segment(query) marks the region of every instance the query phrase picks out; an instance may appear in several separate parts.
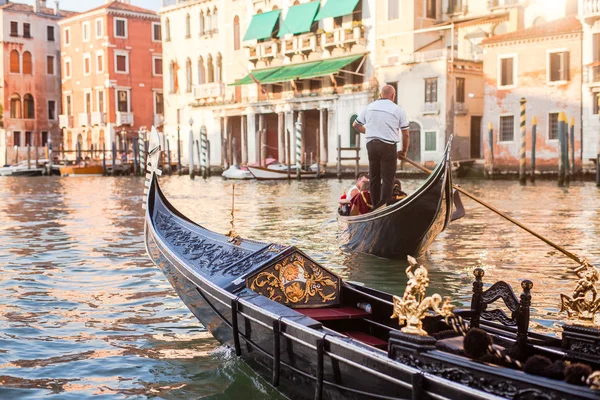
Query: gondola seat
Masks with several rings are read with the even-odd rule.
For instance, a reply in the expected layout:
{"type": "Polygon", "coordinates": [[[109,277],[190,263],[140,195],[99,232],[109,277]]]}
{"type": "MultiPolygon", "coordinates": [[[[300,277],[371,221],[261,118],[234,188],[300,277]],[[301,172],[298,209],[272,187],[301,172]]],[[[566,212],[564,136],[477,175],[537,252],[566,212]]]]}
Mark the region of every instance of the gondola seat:
{"type": "Polygon", "coordinates": [[[355,319],[361,319],[370,316],[370,314],[360,309],[352,307],[332,307],[330,308],[311,308],[297,309],[297,311],[306,316],[318,321],[348,320],[355,319]]]}
{"type": "Polygon", "coordinates": [[[385,341],[361,331],[347,331],[342,333],[344,335],[358,341],[377,348],[382,349],[387,349],[388,343],[385,341]]]}

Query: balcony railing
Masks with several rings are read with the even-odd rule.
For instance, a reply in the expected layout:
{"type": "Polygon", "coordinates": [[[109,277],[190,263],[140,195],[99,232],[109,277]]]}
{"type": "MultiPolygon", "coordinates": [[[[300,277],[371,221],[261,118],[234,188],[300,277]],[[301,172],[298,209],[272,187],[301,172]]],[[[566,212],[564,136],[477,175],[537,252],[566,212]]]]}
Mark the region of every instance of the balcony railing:
{"type": "Polygon", "coordinates": [[[204,84],[198,85],[194,87],[194,96],[196,99],[217,98],[224,96],[225,92],[225,83],[208,83],[204,84]]]}
{"type": "Polygon", "coordinates": [[[457,115],[463,115],[467,114],[468,110],[466,104],[463,102],[456,102],[454,106],[454,114],[457,115]]]}
{"type": "Polygon", "coordinates": [[[92,112],[91,117],[91,124],[92,126],[105,125],[106,123],[106,114],[103,112],[92,112]]]}
{"type": "Polygon", "coordinates": [[[73,128],[73,116],[71,115],[59,115],[59,127],[62,128],[70,129],[73,128]]]}
{"type": "Polygon", "coordinates": [[[134,114],[130,112],[116,112],[116,124],[117,126],[126,125],[133,125],[134,123],[134,114]]]}
{"type": "Polygon", "coordinates": [[[579,11],[580,15],[585,18],[594,17],[600,17],[600,0],[580,0],[581,5],[579,11]]]}
{"type": "Polygon", "coordinates": [[[164,125],[164,115],[156,114],[154,116],[154,127],[158,127],[164,125]]]}
{"type": "Polygon", "coordinates": [[[516,5],[517,5],[523,0],[488,0],[488,8],[492,9],[506,7],[510,7],[516,5]]]}
{"type": "Polygon", "coordinates": [[[425,104],[424,102],[423,113],[424,114],[438,114],[439,112],[439,103],[437,102],[426,102],[425,104]]]}
{"type": "Polygon", "coordinates": [[[342,47],[346,45],[351,45],[357,43],[363,44],[364,39],[364,35],[363,26],[358,25],[351,28],[337,28],[332,32],[326,32],[321,34],[321,47],[324,48],[338,47],[342,47]]]}
{"type": "Polygon", "coordinates": [[[404,64],[408,64],[448,59],[452,58],[453,55],[455,59],[478,61],[480,58],[480,54],[473,52],[462,52],[454,51],[452,55],[452,50],[444,49],[439,49],[437,50],[433,50],[404,55],[399,55],[397,58],[397,62],[404,64]]]}
{"type": "Polygon", "coordinates": [[[87,113],[82,113],[78,114],[78,125],[82,127],[89,127],[90,125],[90,115],[87,113]]]}

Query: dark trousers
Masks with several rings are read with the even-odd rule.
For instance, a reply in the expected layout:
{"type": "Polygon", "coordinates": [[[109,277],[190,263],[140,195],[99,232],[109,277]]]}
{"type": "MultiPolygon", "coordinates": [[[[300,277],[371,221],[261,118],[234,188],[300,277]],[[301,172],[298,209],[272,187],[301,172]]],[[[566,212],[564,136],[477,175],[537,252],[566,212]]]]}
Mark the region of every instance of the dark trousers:
{"type": "Polygon", "coordinates": [[[369,166],[370,192],[374,210],[382,205],[391,203],[394,179],[396,170],[396,158],[397,156],[395,144],[390,144],[377,140],[373,140],[367,143],[367,149],[369,161],[369,166]]]}

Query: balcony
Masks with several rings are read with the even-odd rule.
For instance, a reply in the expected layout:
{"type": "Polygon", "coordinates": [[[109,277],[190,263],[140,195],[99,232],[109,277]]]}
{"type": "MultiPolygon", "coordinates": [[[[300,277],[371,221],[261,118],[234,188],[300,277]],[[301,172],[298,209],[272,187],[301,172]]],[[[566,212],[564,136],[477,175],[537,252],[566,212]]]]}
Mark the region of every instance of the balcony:
{"type": "Polygon", "coordinates": [[[586,69],[587,73],[585,74],[584,75],[584,79],[588,85],[593,86],[600,86],[600,65],[595,65],[599,63],[598,62],[595,62],[595,63],[587,66],[586,69]]]}
{"type": "Polygon", "coordinates": [[[296,50],[300,52],[313,52],[317,51],[317,35],[313,33],[308,33],[294,38],[296,41],[296,50]]]}
{"type": "Polygon", "coordinates": [[[163,125],[164,125],[164,115],[155,114],[154,117],[154,127],[159,127],[163,125]]]}
{"type": "Polygon", "coordinates": [[[260,50],[260,54],[259,58],[274,58],[277,56],[278,52],[278,43],[273,41],[268,41],[270,42],[266,42],[259,44],[260,50]]]}
{"type": "Polygon", "coordinates": [[[106,113],[102,112],[92,112],[91,117],[91,125],[94,126],[105,125],[106,123],[106,113]]]}
{"type": "Polygon", "coordinates": [[[260,58],[259,55],[259,48],[256,46],[252,47],[249,47],[248,50],[248,57],[249,61],[256,61],[260,58]]]}
{"type": "Polygon", "coordinates": [[[321,34],[321,47],[326,48],[350,46],[357,43],[364,44],[364,27],[361,25],[357,25],[351,28],[337,28],[332,32],[326,32],[321,34]]]}
{"type": "Polygon", "coordinates": [[[217,98],[225,96],[225,83],[208,83],[206,84],[202,84],[194,87],[194,98],[200,100],[198,99],[217,98]]]}
{"type": "Polygon", "coordinates": [[[126,125],[133,125],[134,123],[134,114],[130,112],[116,112],[116,122],[115,122],[117,126],[126,125]]]}
{"type": "Polygon", "coordinates": [[[425,102],[424,105],[422,114],[439,114],[439,103],[437,102],[425,102]]]}
{"type": "Polygon", "coordinates": [[[520,0],[488,0],[488,8],[492,10],[495,9],[502,8],[506,8],[518,5],[523,2],[520,0]]]}
{"type": "Polygon", "coordinates": [[[62,130],[62,128],[71,129],[73,128],[73,116],[71,115],[59,115],[59,126],[62,130]]]}
{"type": "Polygon", "coordinates": [[[465,103],[463,102],[456,102],[454,105],[454,114],[457,115],[465,115],[468,113],[468,109],[465,103]]]}
{"type": "Polygon", "coordinates": [[[79,112],[77,122],[78,120],[78,126],[83,127],[89,127],[90,125],[90,114],[86,113],[80,113],[79,112]]]}
{"type": "Polygon", "coordinates": [[[588,22],[593,22],[593,20],[600,18],[600,0],[580,0],[580,4],[579,15],[584,18],[588,22]]]}

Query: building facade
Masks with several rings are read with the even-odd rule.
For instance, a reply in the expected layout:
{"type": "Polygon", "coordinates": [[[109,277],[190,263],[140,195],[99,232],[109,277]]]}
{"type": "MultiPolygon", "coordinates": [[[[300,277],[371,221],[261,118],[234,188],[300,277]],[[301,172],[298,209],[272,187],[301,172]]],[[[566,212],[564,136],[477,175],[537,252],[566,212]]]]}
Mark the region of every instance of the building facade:
{"type": "Polygon", "coordinates": [[[128,0],[108,2],[102,6],[60,21],[60,35],[62,46],[62,113],[60,117],[60,126],[63,132],[62,143],[66,152],[74,152],[78,146],[83,151],[107,149],[111,150],[113,142],[118,152],[131,149],[132,139],[138,136],[138,130],[155,126],[162,127],[164,104],[163,95],[162,34],[159,15],[153,11],[130,5],[128,0]]]}
{"type": "Polygon", "coordinates": [[[3,77],[4,84],[0,89],[2,104],[0,130],[0,166],[26,157],[27,146],[42,147],[51,142],[57,144],[61,141],[58,119],[61,100],[60,46],[58,21],[75,13],[46,7],[45,1],[36,1],[33,6],[4,1],[0,1],[0,20],[2,24],[1,34],[3,63],[0,63],[0,73],[3,77]]]}

